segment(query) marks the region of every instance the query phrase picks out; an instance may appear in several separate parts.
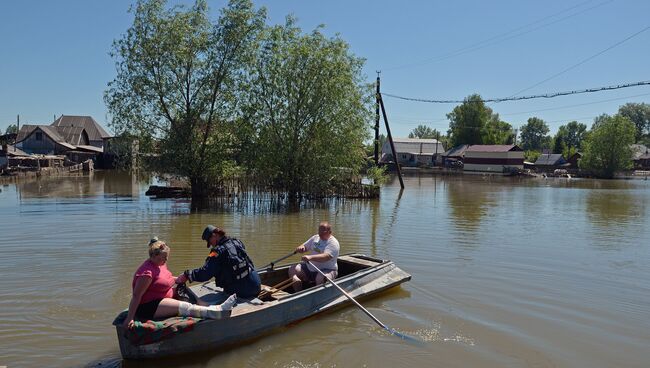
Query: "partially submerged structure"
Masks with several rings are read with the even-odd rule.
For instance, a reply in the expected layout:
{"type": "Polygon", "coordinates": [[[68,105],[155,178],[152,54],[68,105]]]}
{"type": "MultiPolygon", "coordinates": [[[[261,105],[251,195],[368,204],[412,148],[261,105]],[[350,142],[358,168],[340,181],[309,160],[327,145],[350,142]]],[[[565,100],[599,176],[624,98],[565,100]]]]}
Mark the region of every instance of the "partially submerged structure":
{"type": "Polygon", "coordinates": [[[462,168],[465,152],[470,145],[464,144],[451,148],[447,151],[442,154],[442,158],[443,166],[447,167],[456,168],[462,168]]]}
{"type": "Polygon", "coordinates": [[[518,145],[471,145],[464,152],[463,171],[488,172],[507,172],[513,170],[523,170],[524,166],[524,151],[518,145]]]}
{"type": "Polygon", "coordinates": [[[57,155],[66,156],[71,162],[82,162],[89,159],[95,160],[98,155],[103,153],[108,140],[112,137],[90,116],[74,116],[62,115],[50,125],[22,125],[15,140],[15,147],[28,154],[49,155],[57,155]]]}
{"type": "MultiPolygon", "coordinates": [[[[395,146],[397,161],[400,165],[409,167],[426,166],[433,166],[436,162],[440,162],[440,158],[445,150],[444,145],[436,139],[402,138],[394,138],[393,141],[395,146]]],[[[382,147],[382,155],[380,161],[382,163],[394,162],[395,160],[389,141],[385,141],[382,147]]]]}
{"type": "Polygon", "coordinates": [[[537,159],[534,164],[535,170],[546,171],[553,171],[557,169],[567,169],[570,165],[564,158],[562,154],[541,154],[537,159]]]}

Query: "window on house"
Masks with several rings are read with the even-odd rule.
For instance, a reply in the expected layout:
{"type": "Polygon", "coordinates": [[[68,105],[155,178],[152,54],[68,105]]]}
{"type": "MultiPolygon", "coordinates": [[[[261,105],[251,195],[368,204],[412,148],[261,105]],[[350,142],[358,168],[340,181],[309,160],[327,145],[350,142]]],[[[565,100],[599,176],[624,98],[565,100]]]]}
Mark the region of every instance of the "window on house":
{"type": "Polygon", "coordinates": [[[35,135],[35,140],[40,141],[44,140],[43,139],[43,133],[41,132],[36,132],[35,135]]]}

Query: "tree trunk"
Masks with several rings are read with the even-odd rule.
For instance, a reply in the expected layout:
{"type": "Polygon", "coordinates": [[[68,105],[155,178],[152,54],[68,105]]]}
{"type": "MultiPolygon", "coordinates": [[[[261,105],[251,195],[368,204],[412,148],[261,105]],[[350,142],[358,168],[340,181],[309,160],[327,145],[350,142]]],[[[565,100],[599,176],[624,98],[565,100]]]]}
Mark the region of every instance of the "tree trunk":
{"type": "Polygon", "coordinates": [[[209,196],[209,188],[207,178],[203,176],[195,176],[190,178],[192,201],[193,205],[195,203],[203,202],[207,200],[209,196]]]}

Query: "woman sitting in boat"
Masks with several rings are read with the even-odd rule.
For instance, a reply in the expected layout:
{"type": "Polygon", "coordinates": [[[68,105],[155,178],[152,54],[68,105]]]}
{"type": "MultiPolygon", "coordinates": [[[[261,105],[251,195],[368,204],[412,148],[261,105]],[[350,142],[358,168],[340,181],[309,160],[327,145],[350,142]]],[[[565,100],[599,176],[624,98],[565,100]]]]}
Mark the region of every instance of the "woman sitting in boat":
{"type": "Polygon", "coordinates": [[[304,283],[312,283],[319,285],[325,282],[325,278],[315,269],[309,263],[309,261],[326,275],[330,279],[336,278],[338,271],[337,259],[339,255],[340,247],[338,240],[332,234],[332,230],[331,225],[327,222],[319,223],[318,234],[314,235],[301,245],[294,250],[299,253],[309,252],[309,254],[302,256],[302,262],[289,268],[289,276],[293,278],[295,282],[293,286],[295,291],[301,291],[304,283]]]}
{"type": "Polygon", "coordinates": [[[166,264],[170,253],[170,248],[165,242],[154,238],[149,242],[149,257],[135,272],[132,283],[133,293],[124,324],[125,327],[132,328],[134,324],[134,319],[142,320],[161,319],[176,316],[218,319],[222,317],[222,311],[229,311],[234,307],[237,296],[233,295],[220,305],[201,306],[174,299],[174,289],[172,289],[177,280],[168,269],[166,264]]]}

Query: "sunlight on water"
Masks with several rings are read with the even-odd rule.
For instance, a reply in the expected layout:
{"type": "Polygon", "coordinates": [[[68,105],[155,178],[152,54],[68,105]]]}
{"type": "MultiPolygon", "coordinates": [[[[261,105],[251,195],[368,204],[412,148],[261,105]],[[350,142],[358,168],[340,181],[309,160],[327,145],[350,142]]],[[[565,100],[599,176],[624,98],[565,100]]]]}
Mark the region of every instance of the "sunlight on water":
{"type": "MultiPolygon", "coordinates": [[[[357,252],[392,260],[412,277],[411,282],[361,303],[389,327],[425,342],[422,347],[409,344],[383,330],[354,306],[305,320],[237,348],[203,353],[166,361],[173,366],[241,367],[336,367],[431,366],[431,356],[435,356],[435,366],[502,366],[646,367],[650,357],[646,346],[650,338],[650,209],[650,182],[628,181],[506,179],[493,177],[405,177],[406,190],[400,191],[396,180],[383,187],[380,200],[337,200],[292,206],[272,201],[228,203],[219,200],[207,209],[192,211],[188,200],[151,200],[143,194],[149,184],[126,174],[99,171],[90,176],[77,175],[3,185],[0,194],[0,269],[9,282],[0,283],[0,366],[29,366],[156,367],[158,362],[122,362],[111,321],[129,302],[132,273],[146,257],[146,244],[154,234],[166,240],[172,250],[168,266],[174,274],[202,264],[208,252],[200,237],[205,224],[216,224],[243,240],[257,267],[283,256],[314,234],[319,221],[330,221],[344,253],[357,252]]],[[[291,256],[286,262],[296,262],[300,258],[291,256]]]]}

